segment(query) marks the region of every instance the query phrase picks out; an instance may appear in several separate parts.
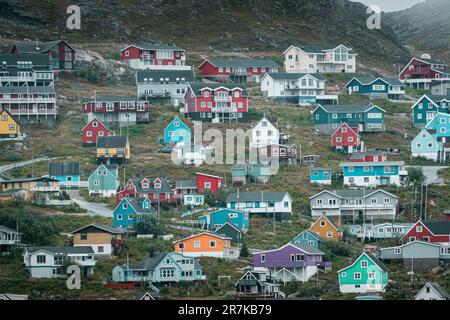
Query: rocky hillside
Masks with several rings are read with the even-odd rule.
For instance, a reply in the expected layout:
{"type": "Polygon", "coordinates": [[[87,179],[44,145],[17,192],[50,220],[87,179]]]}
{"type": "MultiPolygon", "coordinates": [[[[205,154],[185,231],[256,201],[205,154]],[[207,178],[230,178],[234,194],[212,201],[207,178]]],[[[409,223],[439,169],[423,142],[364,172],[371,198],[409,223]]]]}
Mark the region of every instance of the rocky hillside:
{"type": "Polygon", "coordinates": [[[408,45],[415,49],[419,55],[422,53],[429,53],[436,58],[440,58],[448,62],[450,61],[450,0],[427,0],[426,2],[418,4],[411,8],[401,11],[387,14],[385,22],[394,30],[398,37],[403,43],[408,45]]]}
{"type": "Polygon", "coordinates": [[[352,47],[360,54],[360,58],[368,64],[391,66],[395,62],[407,62],[409,54],[401,45],[390,28],[377,31],[368,30],[366,26],[366,7],[361,4],[343,0],[152,0],[115,0],[97,1],[87,0],[69,1],[31,0],[27,1],[3,0],[0,9],[0,36],[6,39],[32,40],[37,37],[41,40],[63,37],[74,42],[110,42],[123,43],[154,40],[175,43],[190,49],[212,48],[223,51],[232,51],[247,50],[280,52],[292,43],[301,43],[312,44],[342,42],[352,47]],[[81,30],[69,30],[65,28],[67,16],[66,7],[72,4],[78,4],[81,8],[81,30]]]}

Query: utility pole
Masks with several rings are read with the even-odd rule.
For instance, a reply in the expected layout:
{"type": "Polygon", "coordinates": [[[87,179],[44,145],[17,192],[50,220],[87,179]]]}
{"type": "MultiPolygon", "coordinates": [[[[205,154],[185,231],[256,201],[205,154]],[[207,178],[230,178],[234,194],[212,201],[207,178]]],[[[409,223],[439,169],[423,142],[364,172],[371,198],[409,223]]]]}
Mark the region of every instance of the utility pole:
{"type": "Polygon", "coordinates": [[[420,211],[420,215],[419,220],[422,220],[423,204],[423,187],[424,185],[422,181],[421,188],[421,196],[420,211]]]}
{"type": "Polygon", "coordinates": [[[427,219],[427,208],[428,192],[428,184],[426,184],[425,187],[426,188],[425,191],[425,202],[424,207],[425,205],[424,210],[424,221],[428,220],[427,219]]]}

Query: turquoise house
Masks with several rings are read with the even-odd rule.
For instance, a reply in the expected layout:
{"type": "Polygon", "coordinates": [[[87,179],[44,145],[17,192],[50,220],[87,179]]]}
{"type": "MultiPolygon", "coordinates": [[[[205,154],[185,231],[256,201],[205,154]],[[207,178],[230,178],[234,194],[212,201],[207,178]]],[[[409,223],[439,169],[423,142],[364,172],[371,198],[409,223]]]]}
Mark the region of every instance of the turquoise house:
{"type": "Polygon", "coordinates": [[[447,114],[449,111],[449,106],[445,99],[442,99],[438,96],[432,96],[424,95],[417,100],[415,104],[411,108],[412,120],[415,127],[424,127],[434,118],[437,113],[442,113],[447,114]]]}
{"type": "Polygon", "coordinates": [[[320,240],[318,236],[308,230],[305,230],[302,232],[294,238],[291,242],[314,247],[318,249],[319,249],[320,245],[320,240]]]}
{"type": "Polygon", "coordinates": [[[375,187],[382,185],[394,185],[399,186],[401,185],[402,177],[407,175],[407,171],[404,169],[405,161],[385,161],[383,162],[345,162],[340,164],[343,174],[344,179],[343,183],[348,186],[375,187]]]}
{"type": "Polygon", "coordinates": [[[59,162],[50,162],[48,165],[48,177],[55,179],[59,181],[59,185],[65,187],[79,187],[81,179],[81,171],[79,162],[67,162],[63,163],[59,162]]]}
{"type": "Polygon", "coordinates": [[[404,99],[405,91],[405,85],[396,78],[387,78],[368,76],[370,77],[355,77],[345,85],[349,94],[362,94],[381,98],[385,98],[393,100],[400,100],[404,99]]]}
{"type": "Polygon", "coordinates": [[[351,265],[338,271],[340,293],[359,293],[380,292],[384,292],[385,288],[388,283],[388,273],[389,271],[383,263],[379,261],[377,257],[372,254],[367,252],[363,252],[351,265]]]}
{"type": "Polygon", "coordinates": [[[372,104],[366,105],[319,105],[312,111],[314,128],[318,134],[326,135],[330,135],[335,132],[338,127],[343,123],[347,123],[352,128],[358,128],[359,132],[381,132],[385,131],[385,125],[384,116],[386,112],[381,108],[372,104]]]}
{"type": "Polygon", "coordinates": [[[190,144],[191,140],[191,131],[189,127],[177,116],[165,127],[164,132],[164,144],[168,144],[172,143],[175,144],[182,141],[186,143],[186,144],[190,144]]]}
{"type": "Polygon", "coordinates": [[[115,195],[119,186],[118,173],[118,164],[108,164],[110,165],[101,164],[98,168],[94,170],[88,178],[88,183],[89,195],[106,197],[110,197],[115,195]]]}
{"type": "Polygon", "coordinates": [[[332,181],[332,176],[333,170],[330,168],[311,168],[310,171],[310,181],[311,183],[315,183],[327,185],[331,185],[332,181]]]}
{"type": "Polygon", "coordinates": [[[203,223],[207,226],[209,230],[214,230],[219,228],[223,226],[228,220],[231,224],[245,232],[249,229],[250,222],[249,221],[249,213],[241,211],[227,208],[223,208],[206,214],[198,217],[198,221],[203,223]]]}
{"type": "Polygon", "coordinates": [[[446,138],[450,137],[450,114],[444,113],[437,113],[432,120],[430,120],[426,126],[426,129],[431,130],[433,131],[439,141],[442,141],[442,138],[446,138]]]}
{"type": "Polygon", "coordinates": [[[420,157],[435,161],[436,162],[441,162],[443,155],[444,157],[443,150],[444,152],[442,143],[438,141],[433,131],[423,128],[419,134],[411,141],[411,153],[413,157],[420,157]]]}
{"type": "Polygon", "coordinates": [[[142,221],[144,217],[149,215],[154,214],[151,205],[151,201],[147,197],[143,198],[130,198],[124,197],[121,201],[116,207],[113,213],[114,219],[114,223],[113,221],[114,228],[125,228],[130,227],[137,222],[142,221]]]}

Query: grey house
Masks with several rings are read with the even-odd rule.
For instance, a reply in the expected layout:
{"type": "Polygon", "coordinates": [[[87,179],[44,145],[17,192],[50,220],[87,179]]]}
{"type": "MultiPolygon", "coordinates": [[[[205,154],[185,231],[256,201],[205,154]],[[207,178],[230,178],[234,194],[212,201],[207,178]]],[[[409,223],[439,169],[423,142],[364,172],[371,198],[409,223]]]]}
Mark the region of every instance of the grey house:
{"type": "Polygon", "coordinates": [[[345,221],[351,221],[362,220],[372,223],[376,221],[395,220],[398,204],[398,197],[390,193],[380,189],[374,190],[335,190],[331,191],[325,190],[309,198],[310,199],[311,215],[314,219],[323,215],[330,217],[338,217],[345,221]]]}
{"type": "Polygon", "coordinates": [[[445,96],[450,97],[450,80],[438,79],[434,80],[432,80],[431,85],[431,94],[434,95],[441,96],[445,96]]]}
{"type": "Polygon", "coordinates": [[[184,96],[188,86],[188,83],[194,81],[194,76],[193,71],[189,70],[141,70],[136,73],[137,93],[138,98],[148,100],[155,103],[170,104],[176,106],[178,106],[184,102],[184,96]]]}
{"type": "Polygon", "coordinates": [[[450,244],[441,244],[419,241],[413,241],[400,246],[380,249],[380,258],[384,261],[399,262],[403,264],[405,268],[415,270],[424,270],[438,266],[441,262],[446,264],[450,263],[450,244]]]}

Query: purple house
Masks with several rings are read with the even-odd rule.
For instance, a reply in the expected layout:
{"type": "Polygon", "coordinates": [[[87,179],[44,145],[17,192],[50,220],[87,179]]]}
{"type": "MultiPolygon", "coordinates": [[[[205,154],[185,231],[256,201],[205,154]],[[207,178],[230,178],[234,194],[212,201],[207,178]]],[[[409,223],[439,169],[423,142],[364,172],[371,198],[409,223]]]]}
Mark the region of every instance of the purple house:
{"type": "Polygon", "coordinates": [[[316,274],[319,268],[325,271],[331,270],[331,262],[324,262],[323,259],[324,253],[320,250],[312,246],[303,245],[298,243],[289,243],[277,249],[259,252],[254,254],[254,265],[255,269],[263,270],[263,268],[274,278],[283,282],[300,281],[304,282],[307,281],[316,274]]]}

